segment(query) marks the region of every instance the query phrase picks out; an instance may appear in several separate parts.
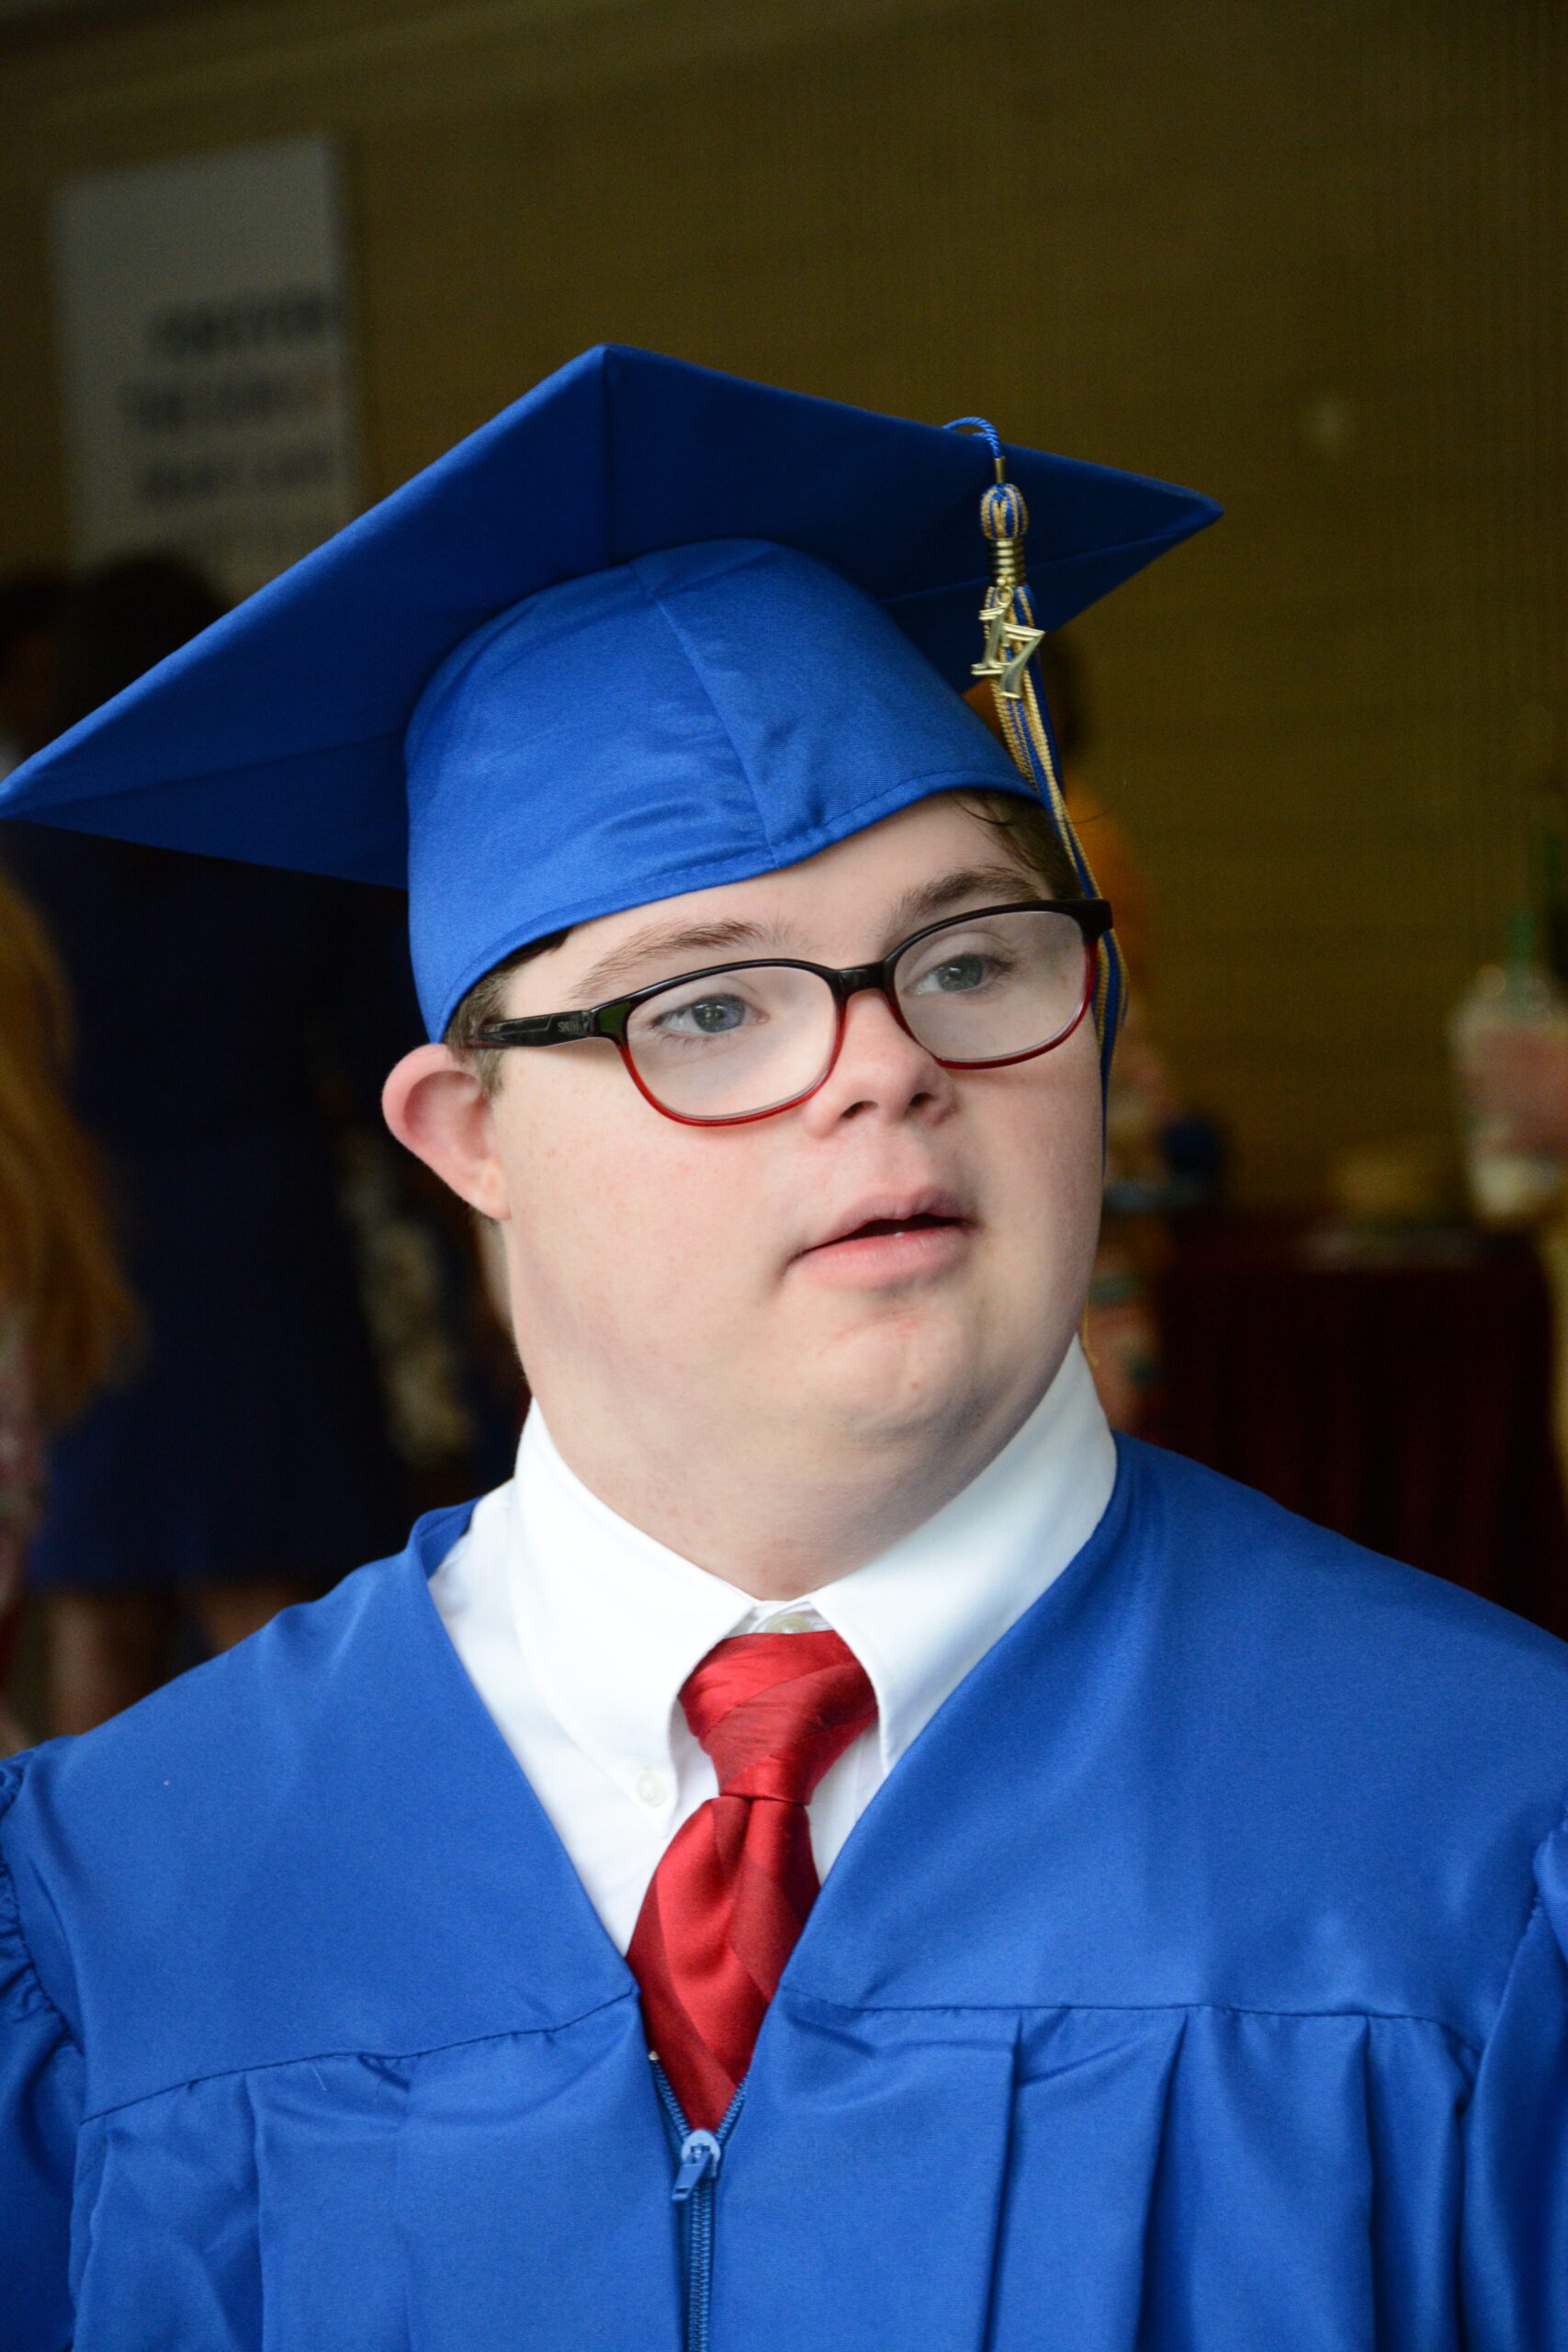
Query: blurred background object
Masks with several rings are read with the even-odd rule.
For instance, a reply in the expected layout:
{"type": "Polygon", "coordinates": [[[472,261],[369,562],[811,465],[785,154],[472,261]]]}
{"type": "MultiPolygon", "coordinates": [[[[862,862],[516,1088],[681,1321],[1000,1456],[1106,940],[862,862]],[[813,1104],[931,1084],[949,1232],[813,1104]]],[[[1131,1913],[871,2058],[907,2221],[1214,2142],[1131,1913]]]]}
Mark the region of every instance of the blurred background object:
{"type": "Polygon", "coordinates": [[[1540,1222],[1559,1207],[1563,1191],[1560,1153],[1568,1148],[1568,996],[1535,953],[1535,926],[1529,909],[1522,909],[1512,919],[1506,962],[1483,967],[1457,1006],[1450,1027],[1462,1116],[1465,1172],[1472,1212],[1494,1227],[1525,1227],[1540,1222]]]}
{"type": "Polygon", "coordinates": [[[1529,1239],[1427,1227],[1362,1232],[1352,1244],[1298,1217],[1265,1216],[1201,1222],[1184,1231],[1160,1280],[1164,1441],[1375,1549],[1445,1577],[1568,1636],[1568,1532],[1550,1409],[1553,1366],[1553,1307],[1529,1239]]]}
{"type": "Polygon", "coordinates": [[[55,690],[53,669],[53,627],[68,592],[63,575],[43,570],[20,572],[0,585],[0,776],[47,741],[55,690]]]}
{"type": "MultiPolygon", "coordinates": [[[[1226,502],[1225,523],[1076,624],[1047,680],[1075,800],[1134,969],[1136,1016],[1115,1079],[1106,1232],[1089,1335],[1111,1412],[1342,1526],[1556,1622],[1561,1504],[1551,1485],[1553,1267],[1568,1265],[1557,1194],[1568,1138],[1555,989],[1568,983],[1562,710],[1568,621],[1568,15],[1547,0],[1367,0],[1356,10],[1228,0],[1112,11],[1078,0],[570,0],[0,1],[0,284],[7,331],[0,571],[40,584],[158,543],[240,589],[299,546],[311,504],[382,495],[585,345],[613,338],[919,418],[988,413],[1010,436],[1195,484],[1226,502]],[[1511,1232],[1465,1195],[1478,1157],[1535,1160],[1536,1204],[1511,1232]],[[112,498],[82,462],[87,453],[118,469],[112,498]]],[[[327,1085],[337,1214],[378,1380],[381,1440],[424,1494],[495,1457],[515,1402],[471,1282],[468,1240],[411,1191],[340,1075],[327,1085]]],[[[0,731],[25,749],[51,657],[48,620],[0,644],[0,731]]]]}
{"type": "Polygon", "coordinates": [[[31,1736],[4,1702],[18,1623],[25,1552],[41,1516],[44,1495],[43,1454],[47,1433],[70,1422],[102,1385],[122,1368],[134,1331],[134,1311],[115,1260],[90,1146],[65,1108],[71,1029],[64,984],[40,928],[21,899],[0,880],[0,1756],[15,1751],[31,1736]]]}
{"type": "Polygon", "coordinates": [[[54,296],[73,555],[87,566],[147,544],[176,550],[200,568],[229,601],[238,600],[349,521],[359,501],[358,436],[340,150],[320,136],[266,140],[104,172],[74,173],[51,191],[54,296]]]}
{"type": "MultiPolygon", "coordinates": [[[[1329,1169],[1329,1204],[1338,1222],[1327,1230],[1371,1238],[1381,1232],[1394,1236],[1428,1227],[1440,1228],[1452,1221],[1458,1208],[1454,1148],[1446,1137],[1414,1137],[1348,1148],[1335,1155],[1329,1169]]],[[[1320,1256],[1327,1247],[1320,1242],[1320,1256]]]]}

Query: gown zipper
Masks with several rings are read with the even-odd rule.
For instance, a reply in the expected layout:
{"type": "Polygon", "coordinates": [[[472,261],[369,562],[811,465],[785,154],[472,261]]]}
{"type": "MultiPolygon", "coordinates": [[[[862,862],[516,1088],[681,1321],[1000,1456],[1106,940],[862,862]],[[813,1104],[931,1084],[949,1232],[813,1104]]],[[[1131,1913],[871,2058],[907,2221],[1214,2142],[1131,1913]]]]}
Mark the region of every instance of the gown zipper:
{"type": "Polygon", "coordinates": [[[654,2059],[654,2078],[678,2161],[671,2195],[673,2203],[682,2210],[685,2282],[685,2352],[710,2352],[710,2331],[715,2194],[725,2145],[737,2120],[744,2096],[744,2086],[739,2088],[715,2132],[691,2130],[664,2070],[654,2059]]]}

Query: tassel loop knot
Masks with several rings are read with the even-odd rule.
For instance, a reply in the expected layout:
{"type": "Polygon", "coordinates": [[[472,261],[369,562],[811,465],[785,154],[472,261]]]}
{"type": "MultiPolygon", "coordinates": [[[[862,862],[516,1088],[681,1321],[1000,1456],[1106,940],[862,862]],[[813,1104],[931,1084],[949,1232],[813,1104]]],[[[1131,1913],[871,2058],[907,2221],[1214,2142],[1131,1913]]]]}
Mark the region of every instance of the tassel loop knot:
{"type": "MultiPolygon", "coordinates": [[[[1021,492],[1017,485],[1004,479],[986,488],[980,502],[981,527],[987,538],[998,546],[1005,542],[1021,540],[1028,529],[1029,520],[1027,505],[1021,492]]],[[[1018,557],[1021,567],[1021,549],[1018,557]]]]}

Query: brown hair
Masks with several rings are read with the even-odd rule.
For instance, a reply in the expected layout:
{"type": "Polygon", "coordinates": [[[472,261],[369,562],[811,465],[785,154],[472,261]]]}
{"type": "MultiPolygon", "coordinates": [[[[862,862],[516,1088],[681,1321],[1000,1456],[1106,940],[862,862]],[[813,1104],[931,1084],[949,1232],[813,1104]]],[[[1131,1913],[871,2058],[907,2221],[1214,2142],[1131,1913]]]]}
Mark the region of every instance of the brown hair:
{"type": "MultiPolygon", "coordinates": [[[[1040,886],[1047,898],[1064,899],[1082,896],[1069,853],[1046,808],[1039,802],[1002,789],[976,788],[956,791],[952,797],[966,810],[995,831],[1004,852],[1031,883],[1040,886]]],[[[516,969],[559,946],[570,933],[565,929],[525,944],[498,963],[469,989],[455,1010],[445,1034],[445,1043],[471,1067],[487,1094],[494,1092],[500,1081],[503,1050],[485,1047],[477,1042],[480,1031],[504,1015],[508,979],[516,969]]]]}
{"type": "Polygon", "coordinates": [[[0,877],[0,1317],[23,1317],[36,1406],[43,1421],[59,1425],[77,1411],[119,1358],[134,1329],[134,1310],[116,1263],[90,1147],[66,1107],[62,1087],[69,1049],[70,1018],[62,978],[36,916],[12,888],[0,877]]]}

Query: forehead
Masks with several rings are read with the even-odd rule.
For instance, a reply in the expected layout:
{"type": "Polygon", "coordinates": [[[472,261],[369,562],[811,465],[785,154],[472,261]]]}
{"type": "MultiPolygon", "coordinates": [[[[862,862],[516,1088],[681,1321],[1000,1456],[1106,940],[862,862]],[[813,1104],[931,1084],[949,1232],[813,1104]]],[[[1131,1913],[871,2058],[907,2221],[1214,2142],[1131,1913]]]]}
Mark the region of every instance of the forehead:
{"type": "Polygon", "coordinates": [[[1034,887],[994,828],[946,794],[906,808],[795,865],[598,918],[573,930],[561,945],[514,972],[508,1002],[521,1010],[558,996],[565,984],[586,998],[604,998],[686,965],[730,953],[777,952],[832,963],[854,963],[883,953],[906,931],[986,895],[1027,895],[1034,887]]]}

